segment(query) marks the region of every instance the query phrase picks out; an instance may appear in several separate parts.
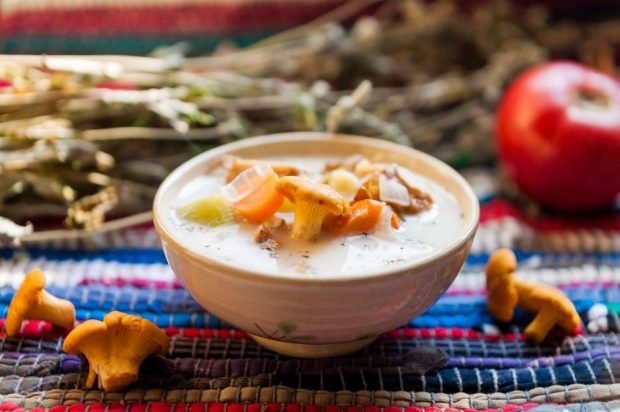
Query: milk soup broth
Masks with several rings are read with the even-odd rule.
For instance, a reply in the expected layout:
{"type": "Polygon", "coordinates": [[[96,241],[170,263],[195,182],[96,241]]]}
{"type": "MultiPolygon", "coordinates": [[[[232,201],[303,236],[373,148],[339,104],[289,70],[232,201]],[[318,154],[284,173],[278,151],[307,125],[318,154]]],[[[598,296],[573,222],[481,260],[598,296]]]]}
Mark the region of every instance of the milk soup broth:
{"type": "MultiPolygon", "coordinates": [[[[381,229],[352,233],[333,233],[327,228],[313,241],[295,239],[290,236],[295,213],[290,209],[298,205],[286,201],[274,216],[284,219],[284,224],[269,232],[269,240],[261,242],[256,240],[257,223],[237,217],[221,224],[211,225],[189,220],[181,216],[178,208],[203,198],[220,194],[230,172],[224,165],[213,169],[209,175],[198,177],[186,183],[170,208],[169,217],[173,222],[178,236],[188,248],[197,253],[252,271],[301,276],[319,277],[323,274],[350,276],[381,270],[419,260],[448,245],[457,235],[462,223],[463,215],[454,196],[438,184],[423,176],[399,167],[400,172],[421,191],[429,195],[432,202],[427,209],[414,214],[399,212],[400,227],[396,230],[384,223],[381,229]]],[[[302,176],[318,182],[325,182],[325,167],[343,162],[341,158],[318,157],[261,158],[262,161],[283,163],[295,167],[302,176]]],[[[386,208],[384,212],[391,212],[392,208],[386,208]]],[[[329,226],[329,222],[325,222],[324,227],[329,226]]]]}

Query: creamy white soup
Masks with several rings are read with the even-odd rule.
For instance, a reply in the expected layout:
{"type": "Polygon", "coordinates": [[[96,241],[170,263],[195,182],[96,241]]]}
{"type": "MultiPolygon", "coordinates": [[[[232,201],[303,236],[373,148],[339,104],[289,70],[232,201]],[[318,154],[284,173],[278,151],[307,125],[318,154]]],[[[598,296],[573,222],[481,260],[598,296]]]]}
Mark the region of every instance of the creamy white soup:
{"type": "MultiPolygon", "coordinates": [[[[330,230],[330,221],[325,221],[320,234],[310,240],[293,238],[291,228],[294,224],[296,203],[286,201],[288,207],[281,207],[274,216],[283,220],[277,228],[268,230],[267,239],[257,239],[257,232],[260,222],[248,220],[235,214],[232,220],[215,224],[206,224],[189,220],[183,217],[179,208],[203,198],[220,194],[227,183],[227,169],[222,166],[214,169],[209,175],[197,177],[186,184],[181,190],[174,204],[170,205],[169,216],[173,221],[179,237],[195,252],[207,255],[230,264],[254,271],[319,277],[323,274],[351,276],[374,270],[382,270],[394,265],[400,265],[423,258],[452,242],[462,226],[463,216],[455,197],[444,188],[427,178],[404,169],[400,169],[410,183],[429,196],[432,201],[425,209],[416,213],[398,212],[398,228],[392,227],[390,219],[385,219],[385,213],[392,214],[393,207],[382,209],[384,223],[382,228],[379,222],[372,230],[334,233],[330,230]]],[[[267,158],[260,160],[284,163],[295,167],[303,178],[317,182],[326,182],[325,169],[327,164],[336,164],[343,159],[307,157],[267,158]]],[[[343,193],[343,197],[351,204],[356,202],[351,198],[353,194],[343,193]]]]}

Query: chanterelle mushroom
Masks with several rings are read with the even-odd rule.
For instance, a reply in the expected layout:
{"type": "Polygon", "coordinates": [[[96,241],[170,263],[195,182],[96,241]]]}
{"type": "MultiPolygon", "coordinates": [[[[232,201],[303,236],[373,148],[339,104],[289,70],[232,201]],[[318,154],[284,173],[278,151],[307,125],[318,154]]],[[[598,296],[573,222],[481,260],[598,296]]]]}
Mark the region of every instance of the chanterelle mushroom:
{"type": "Polygon", "coordinates": [[[167,335],[153,323],[140,317],[114,311],[107,314],[102,321],[94,320],[89,320],[79,325],[65,338],[63,346],[64,351],[71,354],[83,354],[89,361],[89,371],[85,386],[89,388],[94,386],[95,379],[98,375],[99,386],[106,391],[117,391],[137,381],[139,368],[144,359],[153,354],[164,354],[168,351],[169,340],[167,335]]]}
{"type": "Polygon", "coordinates": [[[280,178],[277,189],[295,204],[295,213],[292,231],[292,237],[297,239],[306,240],[315,240],[321,232],[321,227],[326,217],[331,216],[341,216],[349,213],[350,209],[350,205],[343,196],[327,185],[315,182],[309,179],[302,177],[289,176],[280,178]]]}
{"type": "Polygon", "coordinates": [[[9,307],[5,323],[5,328],[7,336],[14,336],[19,332],[22,322],[29,319],[42,320],[47,321],[62,328],[69,329],[73,327],[75,320],[75,309],[73,304],[66,300],[55,297],[44,290],[46,282],[45,274],[39,269],[35,269],[27,274],[22,284],[15,293],[9,307]]]}
{"type": "Polygon", "coordinates": [[[487,296],[487,306],[491,314],[499,320],[504,321],[513,320],[515,306],[530,312],[536,312],[536,315],[524,331],[525,337],[537,343],[543,341],[549,333],[556,325],[569,332],[574,332],[580,325],[580,317],[573,303],[561,290],[549,285],[525,281],[515,276],[514,272],[517,268],[517,262],[516,257],[510,249],[500,249],[491,256],[486,268],[487,296]]]}

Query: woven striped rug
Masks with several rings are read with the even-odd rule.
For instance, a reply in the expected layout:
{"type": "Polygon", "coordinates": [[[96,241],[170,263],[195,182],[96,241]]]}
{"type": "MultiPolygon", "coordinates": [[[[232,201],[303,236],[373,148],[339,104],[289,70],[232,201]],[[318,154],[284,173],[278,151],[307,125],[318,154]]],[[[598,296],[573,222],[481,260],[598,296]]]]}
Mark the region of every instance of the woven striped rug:
{"type": "MultiPolygon", "coordinates": [[[[129,1],[113,0],[1,0],[0,5],[0,50],[5,53],[40,54],[148,54],[157,48],[182,42],[190,46],[190,55],[201,55],[212,51],[224,41],[242,47],[282,30],[305,23],[326,13],[349,1],[362,0],[133,0],[129,1]]],[[[596,12],[607,14],[617,5],[617,0],[509,0],[517,4],[543,3],[553,14],[560,17],[579,18],[585,13],[596,12]]],[[[459,5],[480,4],[482,0],[458,0],[459,5]]]]}
{"type": "Polygon", "coordinates": [[[343,4],[346,0],[137,0],[127,1],[105,0],[1,0],[0,5],[0,48],[5,53],[124,54],[147,54],[159,47],[183,42],[191,46],[189,53],[195,55],[213,51],[224,39],[242,47],[282,30],[307,22],[343,4]]]}
{"type": "Polygon", "coordinates": [[[241,331],[234,330],[203,310],[176,281],[162,253],[153,227],[140,227],[107,234],[95,240],[100,249],[86,253],[69,242],[57,241],[31,250],[0,249],[0,317],[4,317],[16,286],[29,269],[41,266],[47,273],[50,292],[75,303],[78,320],[101,319],[108,311],[118,310],[143,316],[163,328],[172,340],[167,357],[148,359],[143,365],[139,383],[118,394],[84,389],[83,384],[87,366],[83,358],[62,353],[62,337],[48,323],[33,321],[25,322],[18,338],[0,337],[0,410],[104,411],[159,412],[400,412],[428,411],[574,411],[620,410],[620,213],[573,220],[551,216],[527,218],[506,200],[484,196],[481,223],[470,257],[453,285],[426,313],[388,334],[360,353],[338,359],[306,360],[287,358],[261,348],[241,331]],[[582,332],[575,336],[554,336],[544,344],[534,345],[524,341],[521,332],[532,316],[519,312],[511,325],[497,325],[485,308],[483,267],[490,253],[499,247],[515,247],[520,264],[520,276],[558,286],[572,299],[582,318],[582,332]],[[405,359],[412,348],[432,344],[448,353],[448,363],[438,372],[422,376],[407,371],[405,359]]]}

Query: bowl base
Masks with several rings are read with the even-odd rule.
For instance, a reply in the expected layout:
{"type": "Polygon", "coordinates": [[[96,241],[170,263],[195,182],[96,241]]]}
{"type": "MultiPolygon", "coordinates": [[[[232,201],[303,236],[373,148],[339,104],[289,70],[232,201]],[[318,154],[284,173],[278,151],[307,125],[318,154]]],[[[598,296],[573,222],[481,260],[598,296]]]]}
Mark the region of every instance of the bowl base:
{"type": "Polygon", "coordinates": [[[323,358],[340,356],[352,353],[362,349],[377,339],[377,337],[372,337],[359,340],[341,343],[315,344],[308,344],[289,342],[274,340],[250,334],[249,336],[262,346],[268,349],[283,355],[302,358],[323,358]]]}

